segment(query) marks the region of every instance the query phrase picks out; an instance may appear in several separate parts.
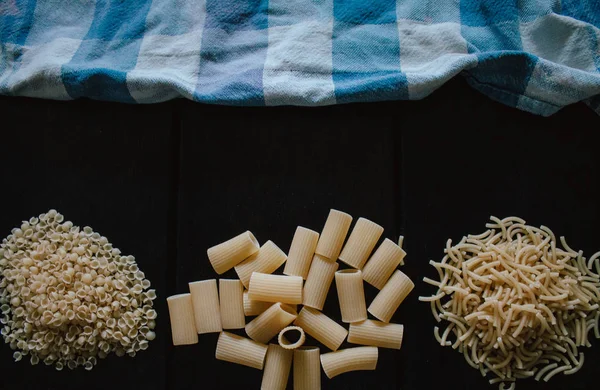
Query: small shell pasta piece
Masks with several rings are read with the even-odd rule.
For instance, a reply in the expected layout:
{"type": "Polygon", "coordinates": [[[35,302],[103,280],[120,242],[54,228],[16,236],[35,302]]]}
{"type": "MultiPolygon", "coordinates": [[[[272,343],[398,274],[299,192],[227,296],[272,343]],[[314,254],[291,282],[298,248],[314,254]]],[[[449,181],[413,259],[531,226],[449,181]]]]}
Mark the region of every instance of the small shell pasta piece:
{"type": "Polygon", "coordinates": [[[267,273],[268,274],[272,273],[286,261],[287,257],[285,253],[271,241],[267,241],[260,249],[260,250],[249,257],[241,263],[235,266],[235,270],[243,284],[248,289],[251,276],[253,272],[267,273]]]}
{"type": "Polygon", "coordinates": [[[300,347],[304,344],[305,340],[305,335],[304,331],[301,327],[297,326],[289,326],[280,331],[278,337],[278,341],[279,345],[285,349],[295,349],[300,347]],[[289,332],[293,332],[294,330],[300,334],[299,339],[295,342],[290,342],[284,335],[289,332]]]}
{"type": "Polygon", "coordinates": [[[406,255],[406,252],[393,242],[386,238],[371,257],[362,270],[363,279],[368,283],[381,290],[394,271],[402,261],[406,255]]]}
{"type": "Polygon", "coordinates": [[[172,334],[173,345],[186,345],[198,343],[198,335],[196,328],[193,308],[191,294],[181,294],[172,296],[167,298],[167,302],[169,311],[172,334]]]}
{"type": "Polygon", "coordinates": [[[350,323],[361,321],[367,319],[367,315],[362,274],[361,270],[349,269],[337,271],[335,275],[339,303],[343,322],[350,323]]]}
{"type": "Polygon", "coordinates": [[[389,322],[396,311],[402,302],[414,287],[414,283],[400,270],[396,270],[395,272],[369,306],[368,311],[376,318],[384,322],[389,322]]]}
{"type": "Polygon", "coordinates": [[[263,369],[264,362],[268,347],[261,343],[227,332],[221,332],[218,339],[215,355],[216,359],[238,364],[261,370],[263,369]]]}
{"type": "Polygon", "coordinates": [[[339,263],[335,262],[331,262],[324,258],[315,254],[304,286],[303,295],[303,305],[317,309],[322,310],[329,290],[335,274],[339,267],[339,263]]]}
{"type": "Polygon", "coordinates": [[[351,324],[348,337],[348,342],[356,344],[386,348],[396,349],[400,349],[402,344],[404,330],[404,326],[400,324],[394,324],[371,320],[367,320],[360,322],[351,324]]]}
{"type": "Polygon", "coordinates": [[[319,361],[320,352],[318,347],[301,347],[295,350],[294,349],[293,366],[293,386],[294,390],[319,390],[321,387],[321,373],[319,361]]]}
{"type": "Polygon", "coordinates": [[[250,281],[248,292],[249,299],[252,300],[267,302],[280,302],[290,304],[297,304],[302,303],[302,299],[303,279],[299,276],[293,276],[275,275],[253,272],[250,281]]]}
{"type": "Polygon", "coordinates": [[[334,209],[331,209],[321,234],[316,248],[315,253],[332,261],[337,260],[343,245],[352,221],[352,217],[348,214],[334,209]]]}
{"type": "Polygon", "coordinates": [[[346,329],[324,314],[314,309],[307,307],[303,307],[293,324],[303,328],[305,332],[330,349],[334,351],[338,349],[345,339],[348,334],[346,329]]]}
{"type": "Polygon", "coordinates": [[[218,332],[222,331],[219,297],[218,293],[217,284],[215,279],[200,281],[189,283],[189,287],[194,311],[197,333],[200,334],[218,332]]]}
{"type": "Polygon", "coordinates": [[[266,356],[261,386],[261,390],[286,390],[288,379],[291,368],[293,354],[293,350],[285,349],[276,344],[269,344],[266,356]]]}
{"type": "Polygon", "coordinates": [[[347,242],[339,256],[339,260],[349,265],[354,268],[362,269],[377,243],[384,230],[381,226],[364,218],[359,218],[350,235],[347,242]]]}
{"type": "Polygon", "coordinates": [[[303,280],[307,277],[319,238],[319,233],[309,229],[299,226],[298,226],[294,235],[283,272],[283,274],[291,276],[300,276],[303,280]]]}
{"type": "Polygon", "coordinates": [[[320,356],[321,364],[326,375],[330,379],[340,374],[352,371],[367,370],[375,370],[378,358],[378,347],[360,347],[350,348],[333,352],[325,353],[320,356]]]}
{"type": "Polygon", "coordinates": [[[250,231],[247,231],[231,239],[208,249],[207,253],[210,262],[217,274],[222,274],[235,266],[259,250],[259,246],[258,242],[254,236],[250,231]]]}
{"type": "Polygon", "coordinates": [[[234,279],[219,279],[220,301],[220,305],[221,321],[223,329],[240,329],[245,327],[245,320],[243,302],[243,286],[240,280],[234,279]]]}
{"type": "Polygon", "coordinates": [[[251,339],[263,343],[267,343],[284,328],[293,322],[297,317],[296,311],[290,306],[279,303],[275,303],[271,307],[247,324],[245,328],[246,332],[251,339]]]}
{"type": "Polygon", "coordinates": [[[274,303],[268,302],[257,301],[249,299],[248,295],[248,291],[244,291],[243,295],[243,299],[244,311],[245,316],[254,316],[258,315],[262,313],[270,307],[274,303]]]}

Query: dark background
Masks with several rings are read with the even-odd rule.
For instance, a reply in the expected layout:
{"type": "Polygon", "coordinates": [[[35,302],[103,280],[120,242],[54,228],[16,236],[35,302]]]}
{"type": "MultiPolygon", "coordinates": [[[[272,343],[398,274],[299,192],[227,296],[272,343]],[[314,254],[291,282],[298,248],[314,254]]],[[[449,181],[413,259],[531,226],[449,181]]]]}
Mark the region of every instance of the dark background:
{"type": "MultiPolygon", "coordinates": [[[[287,252],[297,224],[320,232],[331,207],[373,220],[385,228],[384,236],[395,240],[403,233],[407,254],[405,271],[417,285],[392,320],[405,325],[405,338],[401,351],[381,349],[376,372],[352,372],[329,380],[322,374],[323,389],[495,389],[454,350],[438,346],[432,334],[434,320],[427,305],[416,298],[434,291],[419,280],[436,275],[428,260],[441,258],[446,239],[483,231],[489,216],[520,216],[533,225],[546,225],[588,256],[600,249],[600,153],[600,117],[581,104],[572,106],[547,119],[500,105],[471,90],[462,79],[452,81],[423,101],[344,105],[318,108],[238,108],[203,105],[182,100],[149,106],[116,104],[82,100],[66,102],[0,97],[0,114],[3,119],[0,158],[2,168],[0,236],[4,237],[23,220],[54,207],[77,225],[88,225],[105,236],[125,254],[133,254],[160,296],[154,303],[158,312],[157,339],[134,358],[107,357],[90,372],[82,370],[58,372],[41,364],[32,368],[27,359],[14,364],[11,351],[5,344],[0,345],[1,389],[168,389],[259,388],[263,372],[213,359],[217,334],[201,335],[199,345],[172,348],[165,297],[187,291],[187,282],[217,277],[208,262],[206,249],[249,228],[262,243],[270,239],[287,252]]],[[[575,376],[557,376],[548,384],[527,380],[517,382],[517,389],[595,389],[599,346],[585,350],[586,364],[575,376]]],[[[324,311],[340,321],[334,284],[324,311]]],[[[367,305],[377,292],[366,285],[367,305]]],[[[232,270],[222,277],[235,276],[232,270]]]]}

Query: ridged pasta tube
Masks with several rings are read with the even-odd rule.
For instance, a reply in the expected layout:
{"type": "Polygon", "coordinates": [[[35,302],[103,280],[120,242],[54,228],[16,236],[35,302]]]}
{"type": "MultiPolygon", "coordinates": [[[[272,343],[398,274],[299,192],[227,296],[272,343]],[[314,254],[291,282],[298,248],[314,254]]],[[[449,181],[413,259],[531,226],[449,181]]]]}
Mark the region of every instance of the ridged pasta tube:
{"type": "Polygon", "coordinates": [[[217,274],[222,274],[235,266],[259,250],[259,246],[258,242],[254,236],[250,231],[247,231],[231,239],[208,249],[207,253],[210,262],[217,274]]]}
{"type": "Polygon", "coordinates": [[[359,218],[350,235],[347,242],[339,256],[339,260],[349,265],[354,268],[362,269],[382,234],[384,229],[379,225],[364,218],[359,218]]]}
{"type": "Polygon", "coordinates": [[[321,354],[320,358],[323,369],[329,379],[346,372],[363,370],[375,370],[378,359],[378,347],[357,347],[321,354]]]}

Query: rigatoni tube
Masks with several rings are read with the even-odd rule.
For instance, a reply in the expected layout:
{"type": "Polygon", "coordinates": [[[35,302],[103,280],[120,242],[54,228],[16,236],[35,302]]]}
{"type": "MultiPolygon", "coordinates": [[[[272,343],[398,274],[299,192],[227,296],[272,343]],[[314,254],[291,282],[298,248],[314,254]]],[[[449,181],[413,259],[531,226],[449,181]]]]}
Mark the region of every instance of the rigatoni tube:
{"type": "Polygon", "coordinates": [[[244,290],[240,280],[234,279],[219,279],[220,301],[221,320],[223,329],[239,329],[244,328],[245,324],[244,308],[243,303],[243,292],[244,290]]]}
{"type": "Polygon", "coordinates": [[[302,299],[303,279],[298,276],[293,276],[275,275],[253,272],[250,281],[248,292],[248,296],[250,300],[270,302],[279,302],[291,304],[298,304],[302,303],[302,299]]]}
{"type": "Polygon", "coordinates": [[[309,307],[303,307],[293,324],[303,328],[305,332],[330,349],[334,351],[338,349],[348,334],[348,331],[342,326],[324,314],[316,310],[309,307]]]}
{"type": "Polygon", "coordinates": [[[219,297],[218,293],[217,284],[215,279],[193,282],[189,283],[189,287],[194,311],[197,333],[200,334],[218,332],[222,331],[219,297]]]}
{"type": "Polygon", "coordinates": [[[378,347],[356,347],[323,354],[320,356],[321,364],[326,375],[330,379],[340,374],[352,371],[365,370],[375,370],[378,359],[378,347]]]}
{"type": "Polygon", "coordinates": [[[303,305],[317,309],[322,310],[335,273],[339,267],[339,263],[330,261],[318,255],[315,255],[312,262],[304,287],[303,294],[303,305]]]}
{"type": "Polygon", "coordinates": [[[286,390],[288,379],[291,368],[293,354],[293,350],[285,349],[276,344],[269,344],[266,356],[261,386],[261,390],[286,390]]]}
{"type": "Polygon", "coordinates": [[[321,387],[321,374],[319,356],[320,358],[320,352],[318,347],[302,347],[294,350],[293,365],[293,384],[294,390],[319,390],[321,387]]]}
{"type": "Polygon", "coordinates": [[[303,279],[306,279],[316,248],[319,238],[319,233],[309,229],[299,226],[298,226],[294,235],[283,272],[283,274],[293,276],[299,276],[303,279]]]}
{"type": "Polygon", "coordinates": [[[218,339],[215,355],[216,359],[230,362],[262,370],[263,368],[265,356],[268,348],[266,345],[257,342],[228,332],[221,332],[218,339]]]}
{"type": "Polygon", "coordinates": [[[260,249],[259,251],[249,257],[241,263],[235,266],[235,270],[243,284],[248,289],[251,276],[253,272],[267,273],[268,274],[272,273],[286,261],[287,257],[285,253],[271,241],[267,241],[260,249]]]}
{"type": "Polygon", "coordinates": [[[362,274],[360,270],[350,269],[336,271],[335,276],[339,303],[343,322],[350,323],[366,320],[367,315],[362,274]]]}
{"type": "Polygon", "coordinates": [[[270,307],[274,303],[270,302],[266,302],[251,300],[248,295],[248,291],[244,291],[243,296],[243,300],[244,312],[245,316],[254,316],[258,315],[262,313],[270,307]]]}
{"type": "Polygon", "coordinates": [[[258,242],[254,236],[250,231],[247,231],[231,239],[208,249],[207,253],[210,262],[217,274],[222,274],[235,266],[259,250],[259,246],[258,242]]]}
{"type": "Polygon", "coordinates": [[[362,270],[363,279],[368,283],[381,290],[394,271],[402,261],[407,253],[392,241],[386,238],[371,257],[362,270]]]}
{"type": "Polygon", "coordinates": [[[268,309],[246,325],[245,330],[249,337],[256,341],[263,343],[267,343],[284,328],[293,322],[297,318],[297,313],[291,307],[279,303],[275,303],[268,309]]]}
{"type": "Polygon", "coordinates": [[[400,349],[402,344],[404,330],[404,326],[400,324],[385,323],[380,321],[372,320],[367,319],[367,320],[360,322],[351,324],[348,337],[348,342],[356,344],[394,349],[400,349]]]}
{"type": "Polygon", "coordinates": [[[384,322],[389,322],[392,317],[402,302],[414,287],[414,283],[400,270],[396,270],[395,272],[378,294],[369,306],[368,311],[378,319],[384,322]]]}
{"type": "Polygon", "coordinates": [[[168,297],[167,300],[170,318],[173,345],[186,345],[198,343],[198,332],[197,334],[191,295],[189,294],[181,294],[168,297]]]}
{"type": "Polygon", "coordinates": [[[352,221],[352,217],[348,214],[334,209],[331,209],[321,234],[316,248],[315,253],[333,261],[337,260],[343,245],[352,221]]]}
{"type": "Polygon", "coordinates": [[[359,219],[353,229],[348,240],[339,256],[339,260],[357,269],[362,269],[382,234],[384,229],[379,225],[364,218],[359,218],[359,219]]]}

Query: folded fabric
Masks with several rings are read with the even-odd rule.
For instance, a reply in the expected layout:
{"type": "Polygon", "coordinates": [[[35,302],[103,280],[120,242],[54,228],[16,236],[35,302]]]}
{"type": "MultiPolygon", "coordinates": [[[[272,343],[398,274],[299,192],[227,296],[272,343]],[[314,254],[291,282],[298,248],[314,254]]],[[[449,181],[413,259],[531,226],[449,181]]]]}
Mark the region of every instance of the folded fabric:
{"type": "Polygon", "coordinates": [[[182,97],[201,102],[237,105],[320,105],[367,101],[419,99],[424,98],[459,73],[475,88],[495,100],[536,114],[549,115],[569,104],[584,101],[600,114],[600,1],[596,0],[74,0],[0,0],[0,94],[57,99],[89,98],[134,103],[151,103],[182,97]]]}

